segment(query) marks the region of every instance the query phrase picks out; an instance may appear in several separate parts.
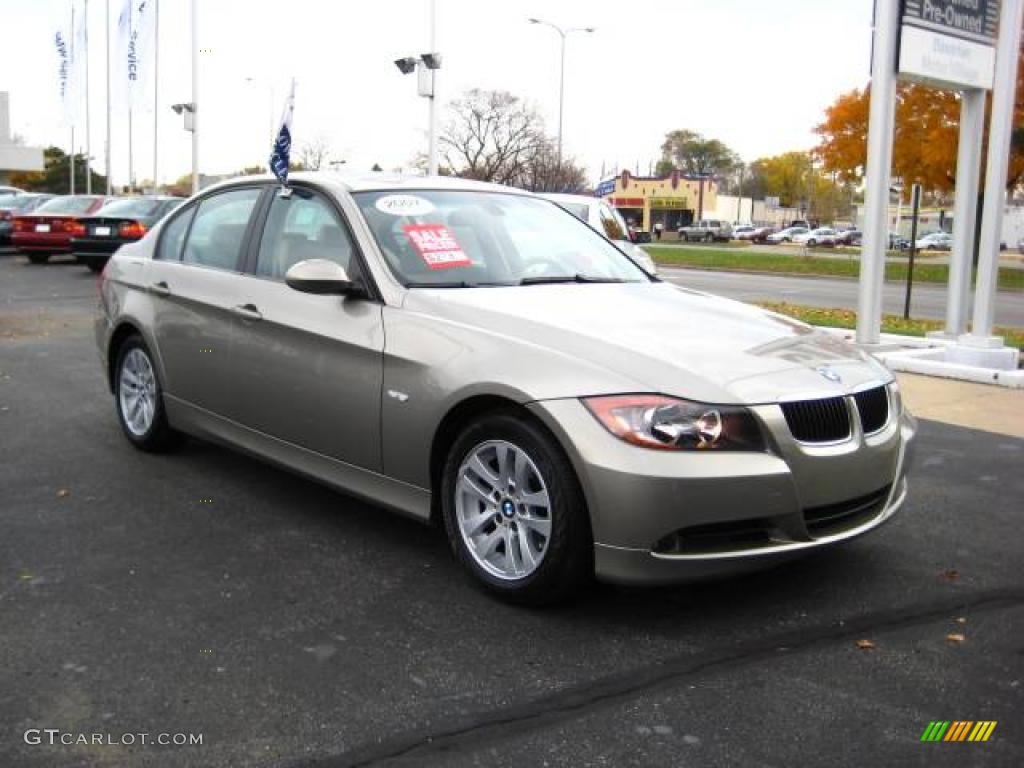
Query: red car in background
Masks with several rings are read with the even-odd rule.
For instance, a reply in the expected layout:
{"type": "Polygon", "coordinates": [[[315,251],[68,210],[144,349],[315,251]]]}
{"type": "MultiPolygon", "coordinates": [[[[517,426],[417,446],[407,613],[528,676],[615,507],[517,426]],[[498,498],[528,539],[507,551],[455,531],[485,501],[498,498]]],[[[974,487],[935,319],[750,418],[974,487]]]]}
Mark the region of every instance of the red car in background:
{"type": "Polygon", "coordinates": [[[96,211],[111,198],[100,195],[75,195],[57,197],[45,203],[30,214],[15,216],[11,236],[12,245],[20,252],[25,254],[32,264],[44,264],[52,255],[71,253],[71,237],[85,233],[84,227],[78,222],[77,217],[86,216],[96,211]]]}

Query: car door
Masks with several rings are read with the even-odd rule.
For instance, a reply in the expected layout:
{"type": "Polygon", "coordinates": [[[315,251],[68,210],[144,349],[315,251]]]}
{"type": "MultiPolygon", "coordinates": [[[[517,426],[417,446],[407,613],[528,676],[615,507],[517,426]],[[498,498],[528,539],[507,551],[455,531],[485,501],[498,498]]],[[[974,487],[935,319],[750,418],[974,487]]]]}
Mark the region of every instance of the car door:
{"type": "Polygon", "coordinates": [[[164,372],[165,394],[176,401],[218,415],[225,415],[231,395],[229,384],[231,372],[232,330],[239,303],[236,298],[238,278],[243,250],[262,188],[253,186],[221,191],[208,196],[178,212],[162,230],[154,258],[147,267],[147,290],[153,297],[153,331],[164,372]]]}
{"type": "Polygon", "coordinates": [[[296,186],[288,197],[274,191],[260,233],[253,238],[247,273],[239,278],[238,300],[248,311],[239,319],[234,347],[233,392],[233,418],[245,426],[272,437],[365,469],[379,470],[381,463],[380,415],[384,338],[381,303],[367,298],[306,294],[288,287],[284,281],[287,270],[299,261],[322,258],[337,262],[353,277],[367,275],[350,230],[338,207],[323,193],[296,186]]]}

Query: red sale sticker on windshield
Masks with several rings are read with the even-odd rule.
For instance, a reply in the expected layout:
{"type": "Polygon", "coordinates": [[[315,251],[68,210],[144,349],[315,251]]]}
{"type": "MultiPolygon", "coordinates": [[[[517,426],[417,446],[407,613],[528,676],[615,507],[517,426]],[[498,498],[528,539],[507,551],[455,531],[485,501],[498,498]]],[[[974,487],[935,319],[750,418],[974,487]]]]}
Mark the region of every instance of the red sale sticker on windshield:
{"type": "Polygon", "coordinates": [[[430,269],[444,269],[456,267],[472,266],[472,262],[461,248],[454,235],[447,226],[439,224],[418,224],[404,226],[403,230],[419,254],[430,269]]]}

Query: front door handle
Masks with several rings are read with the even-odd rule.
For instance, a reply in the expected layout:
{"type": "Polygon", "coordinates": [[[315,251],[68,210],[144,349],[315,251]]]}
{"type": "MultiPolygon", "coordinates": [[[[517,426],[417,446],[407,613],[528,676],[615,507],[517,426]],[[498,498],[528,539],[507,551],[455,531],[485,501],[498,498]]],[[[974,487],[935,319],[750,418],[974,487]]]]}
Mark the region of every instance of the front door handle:
{"type": "Polygon", "coordinates": [[[245,319],[255,321],[262,320],[263,316],[256,306],[251,303],[240,305],[233,308],[233,312],[237,315],[245,319]]]}
{"type": "Polygon", "coordinates": [[[164,297],[169,296],[171,292],[170,288],[166,281],[160,281],[149,285],[149,292],[157,296],[164,297]]]}

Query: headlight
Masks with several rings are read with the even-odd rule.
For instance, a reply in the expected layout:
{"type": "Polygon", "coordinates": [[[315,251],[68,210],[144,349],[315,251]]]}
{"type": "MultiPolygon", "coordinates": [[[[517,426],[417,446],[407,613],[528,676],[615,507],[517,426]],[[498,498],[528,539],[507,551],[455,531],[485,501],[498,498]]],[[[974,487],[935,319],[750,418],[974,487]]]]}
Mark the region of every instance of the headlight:
{"type": "Polygon", "coordinates": [[[657,395],[618,395],[585,398],[581,401],[609,432],[627,442],[644,447],[661,450],[723,450],[764,451],[765,444],[757,421],[747,409],[738,406],[710,405],[657,395]]]}

